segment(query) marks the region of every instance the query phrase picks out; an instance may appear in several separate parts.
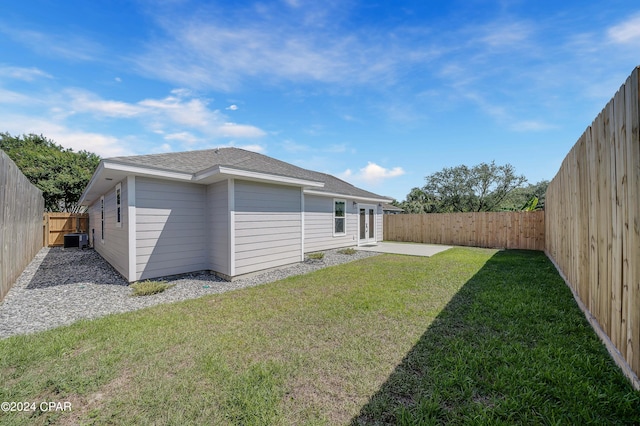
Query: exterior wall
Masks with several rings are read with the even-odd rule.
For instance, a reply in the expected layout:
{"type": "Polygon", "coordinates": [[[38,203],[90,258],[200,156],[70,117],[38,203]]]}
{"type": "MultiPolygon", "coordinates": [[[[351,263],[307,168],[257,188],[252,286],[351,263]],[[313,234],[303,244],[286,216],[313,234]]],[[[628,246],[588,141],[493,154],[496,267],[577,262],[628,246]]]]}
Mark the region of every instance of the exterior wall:
{"type": "Polygon", "coordinates": [[[95,250],[117,270],[121,275],[130,280],[128,269],[128,253],[129,249],[127,236],[129,219],[127,206],[128,190],[126,179],[120,182],[121,186],[121,227],[116,224],[117,209],[116,202],[116,186],[119,182],[114,182],[114,186],[104,195],[104,240],[102,240],[101,229],[101,201],[99,197],[90,207],[89,209],[90,221],[90,230],[89,239],[95,250]]]}
{"type": "MultiPolygon", "coordinates": [[[[89,209],[91,228],[90,237],[97,252],[128,280],[133,281],[203,270],[212,270],[228,276],[235,276],[302,261],[303,253],[352,246],[358,243],[358,213],[354,201],[346,198],[346,235],[333,237],[334,221],[333,216],[334,198],[312,195],[303,195],[299,187],[251,182],[234,179],[206,185],[136,177],[134,187],[135,197],[130,197],[127,178],[121,182],[121,227],[116,224],[116,183],[104,196],[105,228],[103,243],[101,239],[100,198],[89,209]],[[128,236],[129,230],[132,235],[131,254],[128,236]],[[128,198],[136,206],[129,210],[128,198]],[[130,215],[135,217],[135,222],[129,223],[130,215]]],[[[383,235],[382,210],[378,207],[376,211],[376,239],[381,242],[383,235]]]]}
{"type": "Polygon", "coordinates": [[[333,212],[334,206],[334,198],[311,195],[305,195],[305,213],[304,252],[311,252],[357,245],[358,231],[358,217],[356,209],[353,205],[353,200],[345,199],[346,203],[346,235],[342,236],[333,236],[334,224],[333,212]]]}
{"type": "Polygon", "coordinates": [[[384,214],[383,210],[381,206],[377,206],[376,209],[376,215],[375,219],[376,223],[375,238],[377,242],[379,242],[383,241],[383,214],[384,214]]]}
{"type": "Polygon", "coordinates": [[[136,185],[136,280],[209,269],[208,228],[206,221],[207,188],[202,185],[137,177],[136,185]]]}
{"type": "Polygon", "coordinates": [[[227,180],[213,184],[207,186],[207,219],[209,226],[209,235],[208,239],[209,247],[209,265],[212,270],[226,275],[230,275],[230,237],[229,202],[228,187],[229,183],[227,180]]]}
{"type": "Polygon", "coordinates": [[[235,267],[232,273],[238,275],[301,261],[302,227],[301,200],[301,193],[300,188],[235,180],[234,187],[234,210],[233,214],[235,267]]]}

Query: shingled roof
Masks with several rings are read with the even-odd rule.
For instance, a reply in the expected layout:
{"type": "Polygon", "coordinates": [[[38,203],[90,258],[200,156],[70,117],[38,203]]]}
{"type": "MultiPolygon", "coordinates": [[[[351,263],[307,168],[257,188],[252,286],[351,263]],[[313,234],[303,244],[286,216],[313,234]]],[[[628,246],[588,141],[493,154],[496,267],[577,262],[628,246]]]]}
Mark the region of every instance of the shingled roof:
{"type": "Polygon", "coordinates": [[[302,168],[259,153],[231,147],[193,151],[109,158],[106,161],[128,165],[139,166],[168,171],[196,174],[217,166],[226,167],[235,169],[320,182],[325,183],[323,188],[312,188],[316,192],[320,192],[366,198],[381,199],[388,198],[356,187],[331,175],[302,168]]]}

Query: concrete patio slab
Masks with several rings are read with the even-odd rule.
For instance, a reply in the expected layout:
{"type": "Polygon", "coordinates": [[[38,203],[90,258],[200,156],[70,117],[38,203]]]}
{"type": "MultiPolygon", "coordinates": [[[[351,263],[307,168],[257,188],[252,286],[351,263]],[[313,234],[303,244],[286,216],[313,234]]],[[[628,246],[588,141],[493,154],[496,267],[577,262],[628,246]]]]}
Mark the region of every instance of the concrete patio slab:
{"type": "Polygon", "coordinates": [[[452,246],[428,244],[397,242],[379,242],[374,245],[369,245],[356,247],[357,250],[406,255],[429,257],[446,250],[453,247],[452,246]]]}

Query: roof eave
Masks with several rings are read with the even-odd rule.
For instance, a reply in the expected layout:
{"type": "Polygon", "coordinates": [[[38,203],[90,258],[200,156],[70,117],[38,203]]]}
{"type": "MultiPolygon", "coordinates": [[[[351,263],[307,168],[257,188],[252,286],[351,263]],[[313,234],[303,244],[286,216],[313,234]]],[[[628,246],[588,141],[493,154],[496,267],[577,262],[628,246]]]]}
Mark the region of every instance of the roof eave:
{"type": "Polygon", "coordinates": [[[393,198],[381,197],[376,197],[360,196],[341,193],[328,192],[324,191],[319,191],[311,189],[305,189],[304,192],[305,194],[322,196],[346,198],[357,201],[370,202],[381,203],[385,203],[393,201],[393,198]]]}
{"type": "Polygon", "coordinates": [[[239,178],[247,180],[281,184],[305,187],[310,187],[321,188],[325,186],[324,182],[266,173],[234,168],[226,166],[215,166],[211,168],[195,174],[194,179],[195,182],[205,182],[209,179],[217,175],[239,178]]]}
{"type": "Polygon", "coordinates": [[[191,181],[192,177],[192,173],[179,172],[171,171],[149,167],[120,163],[104,159],[100,163],[82,194],[79,200],[79,205],[85,206],[89,206],[95,202],[98,195],[104,194],[108,188],[112,187],[115,183],[130,175],[184,181],[191,181]],[[108,183],[103,182],[103,179],[108,183]]]}
{"type": "Polygon", "coordinates": [[[94,194],[88,199],[94,190],[104,194],[103,188],[99,188],[103,177],[109,181],[125,177],[129,175],[172,180],[202,184],[206,184],[227,178],[238,178],[253,181],[295,186],[306,188],[324,188],[324,182],[246,170],[217,165],[206,170],[196,173],[174,171],[147,166],[129,164],[107,160],[101,161],[80,198],[79,205],[88,206],[94,202],[98,194],[94,194]],[[106,178],[107,172],[115,177],[106,178]]]}

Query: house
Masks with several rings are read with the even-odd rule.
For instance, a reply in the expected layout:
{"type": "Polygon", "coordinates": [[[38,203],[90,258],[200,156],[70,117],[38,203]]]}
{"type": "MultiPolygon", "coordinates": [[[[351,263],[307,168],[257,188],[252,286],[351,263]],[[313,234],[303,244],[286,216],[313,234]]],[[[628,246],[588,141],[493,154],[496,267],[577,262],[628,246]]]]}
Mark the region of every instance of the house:
{"type": "Polygon", "coordinates": [[[400,214],[405,213],[405,210],[401,208],[388,203],[382,203],[382,206],[383,214],[400,214]]]}
{"type": "Polygon", "coordinates": [[[227,279],[253,272],[303,261],[305,253],[336,248],[375,243],[382,240],[382,204],[392,199],[363,190],[333,176],[309,170],[257,153],[235,148],[220,148],[208,150],[111,158],[102,160],[81,197],[80,204],[88,207],[91,228],[89,239],[96,251],[130,282],[157,277],[205,270],[209,270],[227,279]]]}

